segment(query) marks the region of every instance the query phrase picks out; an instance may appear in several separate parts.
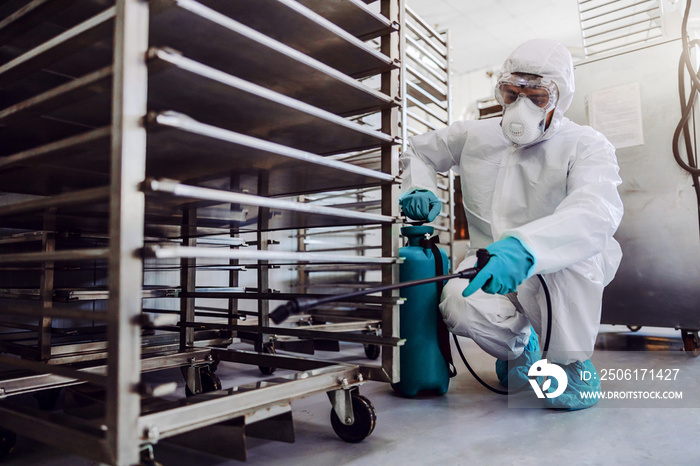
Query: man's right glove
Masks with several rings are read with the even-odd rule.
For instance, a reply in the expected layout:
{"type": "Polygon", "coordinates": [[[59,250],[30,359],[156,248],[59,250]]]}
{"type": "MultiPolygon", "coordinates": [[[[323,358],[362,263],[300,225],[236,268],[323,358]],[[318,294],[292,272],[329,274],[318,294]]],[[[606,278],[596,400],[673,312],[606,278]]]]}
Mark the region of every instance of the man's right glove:
{"type": "Polygon", "coordinates": [[[399,197],[399,203],[405,215],[414,220],[432,222],[438,215],[441,212],[442,204],[435,194],[425,189],[415,189],[399,197]]]}
{"type": "Polygon", "coordinates": [[[470,282],[468,286],[462,293],[465,298],[480,289],[491,294],[505,294],[516,291],[517,287],[528,277],[528,273],[535,261],[533,256],[516,237],[507,237],[486,247],[491,256],[486,264],[470,282]]]}

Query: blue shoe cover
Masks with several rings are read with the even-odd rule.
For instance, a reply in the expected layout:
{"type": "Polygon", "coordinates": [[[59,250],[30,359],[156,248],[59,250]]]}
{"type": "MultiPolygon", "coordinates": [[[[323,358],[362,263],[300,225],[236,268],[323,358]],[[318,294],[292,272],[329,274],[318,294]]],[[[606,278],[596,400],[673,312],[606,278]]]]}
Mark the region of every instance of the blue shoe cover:
{"type": "Polygon", "coordinates": [[[501,384],[505,387],[511,390],[518,390],[529,384],[528,377],[528,371],[531,365],[541,359],[541,353],[537,335],[534,329],[531,326],[529,340],[522,353],[519,357],[510,362],[510,371],[509,368],[509,361],[496,359],[496,374],[501,384]]]}
{"type": "MultiPolygon", "coordinates": [[[[601,389],[600,381],[597,372],[590,359],[582,362],[575,362],[565,366],[560,365],[567,374],[568,382],[564,393],[555,398],[545,398],[544,403],[547,408],[573,411],[588,408],[596,404],[599,400],[599,396],[601,389]],[[589,371],[592,375],[589,380],[583,380],[582,371],[589,371]]],[[[549,388],[548,392],[552,393],[557,389],[558,383],[556,379],[552,378],[551,386],[549,388]]]]}

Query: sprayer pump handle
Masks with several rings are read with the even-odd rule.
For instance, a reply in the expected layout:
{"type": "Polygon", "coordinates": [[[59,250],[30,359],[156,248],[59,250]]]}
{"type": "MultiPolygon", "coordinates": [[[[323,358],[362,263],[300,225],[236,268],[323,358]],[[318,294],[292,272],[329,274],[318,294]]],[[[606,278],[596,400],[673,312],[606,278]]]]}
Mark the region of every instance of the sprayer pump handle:
{"type": "Polygon", "coordinates": [[[487,264],[490,258],[490,254],[488,250],[482,248],[482,249],[477,250],[477,260],[476,267],[479,271],[480,270],[487,264]]]}

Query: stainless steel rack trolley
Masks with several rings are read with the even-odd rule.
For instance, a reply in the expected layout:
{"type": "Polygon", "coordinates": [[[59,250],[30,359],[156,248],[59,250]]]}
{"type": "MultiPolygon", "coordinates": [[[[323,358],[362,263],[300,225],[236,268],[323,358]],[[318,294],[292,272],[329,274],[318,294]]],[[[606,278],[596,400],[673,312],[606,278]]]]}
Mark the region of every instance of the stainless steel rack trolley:
{"type": "Polygon", "coordinates": [[[372,296],[342,306],[349,316],[355,307],[381,324],[378,334],[357,333],[356,327],[270,326],[269,306],[297,295],[272,289],[271,271],[289,264],[372,264],[387,284],[398,280],[398,173],[402,0],[236,0],[9,0],[0,5],[0,288],[0,454],[11,450],[16,432],[105,463],[123,465],[154,461],[147,453],[154,443],[169,440],[207,450],[216,436],[228,436],[216,445],[216,454],[245,458],[245,432],[290,440],[291,400],[326,392],[332,402],[331,425],[344,441],[359,442],[372,432],[376,418],[373,406],[357,389],[365,380],[398,381],[398,293],[372,296]],[[314,227],[377,227],[382,245],[372,254],[289,251],[275,245],[274,233],[314,227]],[[382,346],[381,364],[341,362],[276,354],[271,344],[278,336],[382,346]],[[299,195],[379,187],[378,213],[348,206],[319,206],[297,201],[299,195]],[[219,362],[258,365],[263,373],[286,371],[250,386],[223,387],[215,372],[219,362]],[[373,149],[381,151],[378,171],[337,160],[339,154],[373,149]],[[175,392],[177,381],[153,382],[142,374],[176,368],[183,372],[188,397],[175,392]],[[377,129],[358,123],[357,115],[378,113],[377,129]],[[70,386],[61,409],[54,409],[56,389],[70,386]],[[230,346],[241,339],[254,341],[255,352],[230,346]],[[42,411],[19,395],[37,394],[42,411]]]}

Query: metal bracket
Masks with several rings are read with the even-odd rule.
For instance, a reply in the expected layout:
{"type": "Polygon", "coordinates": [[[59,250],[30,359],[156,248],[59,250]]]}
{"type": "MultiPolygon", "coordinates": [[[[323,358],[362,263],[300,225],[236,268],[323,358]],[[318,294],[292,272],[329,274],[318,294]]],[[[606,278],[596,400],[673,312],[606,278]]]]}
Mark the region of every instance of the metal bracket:
{"type": "Polygon", "coordinates": [[[332,391],[327,393],[332,405],[333,409],[340,420],[345,425],[350,425],[354,424],[354,412],[352,406],[352,393],[350,389],[343,389],[332,391]]]}
{"type": "Polygon", "coordinates": [[[202,361],[198,362],[192,359],[189,366],[181,367],[181,370],[187,387],[193,395],[202,393],[201,371],[203,367],[208,367],[212,362],[212,360],[202,361]]]}
{"type": "Polygon", "coordinates": [[[182,370],[186,385],[189,389],[192,394],[198,394],[202,393],[201,376],[201,366],[191,365],[182,368],[182,370]]]}
{"type": "Polygon", "coordinates": [[[145,453],[147,459],[153,460],[153,445],[157,444],[159,440],[160,436],[159,430],[156,426],[152,426],[145,429],[143,433],[143,439],[146,443],[141,447],[141,454],[144,455],[145,453]]]}

